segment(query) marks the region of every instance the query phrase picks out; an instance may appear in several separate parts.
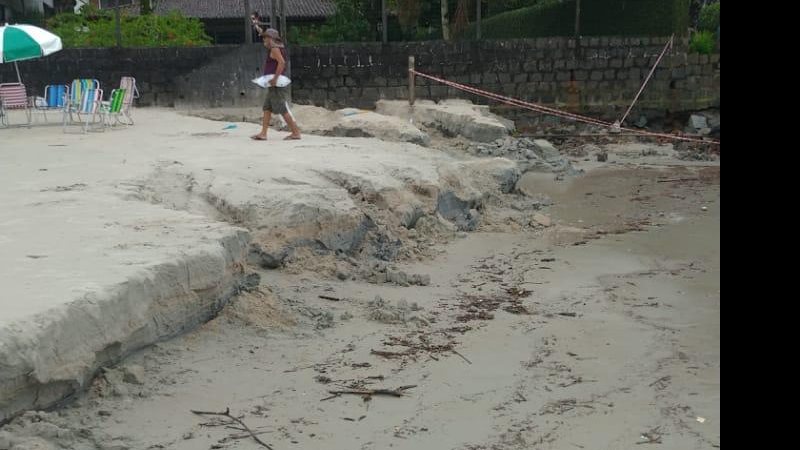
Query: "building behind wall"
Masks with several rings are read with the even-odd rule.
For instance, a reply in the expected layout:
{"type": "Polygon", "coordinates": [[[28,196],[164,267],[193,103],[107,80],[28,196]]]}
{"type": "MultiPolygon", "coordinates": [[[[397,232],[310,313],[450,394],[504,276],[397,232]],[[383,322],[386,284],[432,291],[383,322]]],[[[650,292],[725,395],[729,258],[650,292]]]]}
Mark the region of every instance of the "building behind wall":
{"type": "Polygon", "coordinates": [[[54,0],[0,0],[0,24],[11,23],[15,22],[15,17],[24,17],[28,13],[35,12],[43,14],[47,14],[52,13],[54,5],[54,0]]]}
{"type": "MultiPolygon", "coordinates": [[[[239,44],[245,42],[244,25],[244,19],[249,12],[245,12],[243,0],[206,0],[202,1],[188,0],[159,0],[155,5],[155,13],[160,14],[166,14],[172,11],[178,11],[186,16],[200,19],[205,25],[207,34],[218,44],[239,44]]],[[[286,14],[288,27],[300,25],[319,24],[323,23],[335,13],[335,0],[286,0],[287,9],[286,14]]],[[[267,23],[273,7],[272,2],[277,0],[250,0],[250,9],[259,12],[267,23]]]]}

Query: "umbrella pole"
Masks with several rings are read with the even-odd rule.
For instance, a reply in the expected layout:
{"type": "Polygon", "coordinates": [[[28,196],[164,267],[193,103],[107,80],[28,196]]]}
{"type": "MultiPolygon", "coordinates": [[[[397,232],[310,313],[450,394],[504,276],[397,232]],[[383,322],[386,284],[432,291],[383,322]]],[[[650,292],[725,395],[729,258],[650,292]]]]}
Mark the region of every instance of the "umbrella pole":
{"type": "Polygon", "coordinates": [[[14,63],[16,71],[18,77],[18,81],[21,85],[22,82],[19,70],[18,63],[15,61],[14,63]]]}

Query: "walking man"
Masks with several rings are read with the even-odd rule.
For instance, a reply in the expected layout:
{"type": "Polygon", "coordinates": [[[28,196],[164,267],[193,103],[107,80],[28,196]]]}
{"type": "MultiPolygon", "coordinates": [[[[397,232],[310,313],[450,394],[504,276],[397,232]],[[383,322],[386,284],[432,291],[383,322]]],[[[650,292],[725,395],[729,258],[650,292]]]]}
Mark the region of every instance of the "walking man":
{"type": "Polygon", "coordinates": [[[271,28],[263,31],[257,26],[258,30],[263,38],[264,45],[267,49],[268,53],[263,72],[264,75],[274,75],[268,88],[263,108],[264,113],[261,132],[251,137],[253,140],[266,141],[272,114],[281,114],[292,132],[285,140],[301,140],[301,134],[296,122],[289,109],[288,103],[289,99],[289,87],[278,87],[278,80],[281,75],[285,75],[287,64],[287,54],[284,42],[277,30],[271,28]]]}

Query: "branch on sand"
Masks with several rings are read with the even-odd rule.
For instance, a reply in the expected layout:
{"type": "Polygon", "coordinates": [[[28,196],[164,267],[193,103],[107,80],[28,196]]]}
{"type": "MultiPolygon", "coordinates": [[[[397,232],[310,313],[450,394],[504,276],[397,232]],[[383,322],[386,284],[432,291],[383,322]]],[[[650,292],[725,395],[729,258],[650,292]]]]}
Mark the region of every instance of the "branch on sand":
{"type": "Polygon", "coordinates": [[[271,450],[275,450],[270,445],[264,442],[258,437],[257,433],[255,433],[240,419],[230,414],[230,408],[226,408],[226,412],[211,412],[191,410],[192,414],[203,416],[220,416],[225,417],[241,425],[242,429],[248,433],[256,442],[265,448],[271,450]]]}
{"type": "Polygon", "coordinates": [[[363,396],[365,400],[371,399],[372,396],[380,396],[403,397],[406,391],[418,387],[415,385],[410,385],[408,386],[403,386],[397,389],[392,390],[388,389],[382,389],[366,390],[358,389],[336,390],[329,391],[331,396],[321,400],[324,401],[339,397],[347,394],[363,396]]]}

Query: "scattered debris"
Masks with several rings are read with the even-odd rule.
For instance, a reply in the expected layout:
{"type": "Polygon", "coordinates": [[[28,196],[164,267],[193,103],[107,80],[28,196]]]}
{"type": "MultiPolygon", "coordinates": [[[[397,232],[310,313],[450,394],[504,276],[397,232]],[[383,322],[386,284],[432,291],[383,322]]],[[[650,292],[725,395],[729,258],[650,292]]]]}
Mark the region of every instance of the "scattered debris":
{"type": "Polygon", "coordinates": [[[410,304],[404,300],[401,300],[394,305],[386,301],[381,296],[376,296],[374,300],[367,303],[367,317],[371,320],[382,323],[389,324],[404,324],[410,322],[415,322],[420,325],[426,325],[428,322],[418,314],[422,310],[416,302],[410,304]]]}
{"type": "Polygon", "coordinates": [[[463,359],[465,361],[469,364],[472,365],[473,363],[467,358],[459,352],[457,350],[453,349],[452,352],[463,359]]]}
{"type": "Polygon", "coordinates": [[[515,288],[510,288],[505,291],[510,295],[515,298],[529,298],[532,294],[534,292],[517,287],[513,287],[515,288]]]}
{"type": "Polygon", "coordinates": [[[414,274],[410,275],[403,271],[395,271],[389,270],[384,266],[376,266],[364,277],[370,282],[374,284],[381,284],[392,283],[403,287],[414,286],[429,286],[431,283],[431,279],[430,275],[414,274]]]}
{"type": "Polygon", "coordinates": [[[249,435],[255,441],[261,446],[270,450],[274,450],[271,446],[260,439],[257,434],[252,431],[243,420],[237,417],[233,416],[230,412],[230,408],[226,408],[226,412],[210,412],[191,410],[192,414],[203,416],[218,416],[225,417],[230,419],[231,423],[236,423],[240,425],[249,435]]]}
{"type": "Polygon", "coordinates": [[[653,387],[657,389],[658,390],[663,390],[667,388],[673,377],[669,376],[665,376],[656,381],[649,386],[649,387],[653,387]]]}
{"type": "Polygon", "coordinates": [[[510,314],[519,315],[531,315],[531,312],[524,306],[520,304],[513,304],[502,309],[510,314]]]}
{"type": "Polygon", "coordinates": [[[509,137],[485,144],[475,144],[467,148],[467,152],[477,156],[492,157],[501,157],[525,163],[530,171],[559,173],[574,170],[571,164],[551,142],[541,139],[534,140],[527,138],[518,139],[509,137]]]}
{"type": "Polygon", "coordinates": [[[417,385],[410,385],[408,386],[403,386],[394,390],[384,389],[374,389],[368,390],[356,389],[334,390],[328,391],[333,396],[322,399],[321,401],[326,401],[344,395],[358,395],[363,397],[366,402],[373,396],[380,396],[403,397],[406,391],[417,387],[417,385]]]}
{"type": "Polygon", "coordinates": [[[385,351],[371,350],[371,354],[389,359],[400,358],[412,355],[414,353],[410,351],[400,352],[393,352],[385,351]]]}
{"type": "Polygon", "coordinates": [[[638,445],[647,444],[663,444],[662,440],[663,436],[660,431],[660,428],[656,428],[652,430],[642,434],[640,438],[644,441],[637,442],[638,445]]]}
{"type": "Polygon", "coordinates": [[[578,408],[582,408],[595,409],[595,407],[591,405],[591,402],[579,402],[575,399],[566,399],[549,403],[542,408],[539,415],[544,415],[555,414],[560,415],[578,408]]]}
{"type": "Polygon", "coordinates": [[[86,189],[89,185],[82,183],[77,183],[67,186],[57,186],[53,188],[42,189],[41,192],[63,192],[78,191],[82,191],[86,189]]]}

